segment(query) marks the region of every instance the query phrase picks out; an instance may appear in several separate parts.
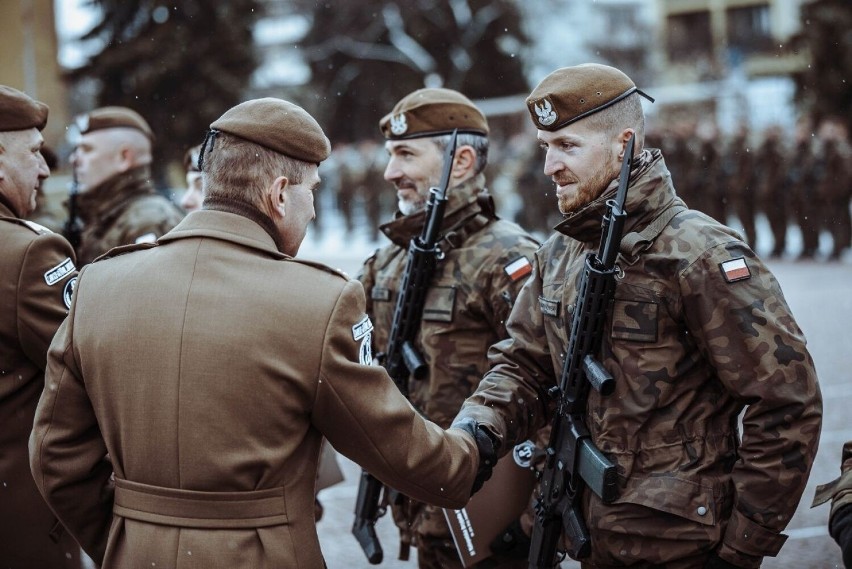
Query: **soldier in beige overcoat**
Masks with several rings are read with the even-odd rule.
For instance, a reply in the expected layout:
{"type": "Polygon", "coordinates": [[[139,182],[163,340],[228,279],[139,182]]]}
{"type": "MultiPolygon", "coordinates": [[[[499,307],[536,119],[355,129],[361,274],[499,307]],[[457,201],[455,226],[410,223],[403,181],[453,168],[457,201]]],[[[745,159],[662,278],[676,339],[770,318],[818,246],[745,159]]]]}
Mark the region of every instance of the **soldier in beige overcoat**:
{"type": "Polygon", "coordinates": [[[70,314],[51,345],[45,391],[38,408],[30,448],[33,475],[47,502],[102,569],[133,567],[210,568],[322,568],[324,564],[315,528],[314,504],[317,464],[323,435],[341,453],[359,463],[384,482],[422,501],[459,508],[489,470],[476,471],[479,460],[474,428],[444,430],[420,417],[401,395],[382,368],[369,365],[371,329],[361,284],[323,265],[294,258],[314,213],[313,194],[319,185],[318,164],[328,156],[330,144],[315,120],[301,108],[280,99],[251,100],[229,110],[213,124],[201,152],[205,199],[203,209],[191,214],[157,243],[123,247],[82,269],[70,314]]]}
{"type": "Polygon", "coordinates": [[[43,388],[47,351],[51,340],[67,313],[77,274],[72,247],[61,236],[23,218],[31,214],[35,206],[37,190],[51,172],[40,152],[43,141],[41,131],[47,122],[47,106],[10,87],[0,86],[0,483],[0,567],[11,569],[70,569],[80,566],[80,550],[52,513],[39,493],[30,473],[27,445],[37,404],[43,388]]]}

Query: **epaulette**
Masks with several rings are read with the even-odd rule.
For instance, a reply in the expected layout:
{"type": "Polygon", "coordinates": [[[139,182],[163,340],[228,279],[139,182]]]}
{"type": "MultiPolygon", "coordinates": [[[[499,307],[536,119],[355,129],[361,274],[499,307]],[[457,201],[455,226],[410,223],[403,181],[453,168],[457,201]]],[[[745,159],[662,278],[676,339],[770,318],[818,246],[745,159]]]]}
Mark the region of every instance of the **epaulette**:
{"type": "Polygon", "coordinates": [[[132,244],[114,247],[105,253],[99,256],[92,261],[93,263],[136,251],[144,250],[159,246],[155,243],[146,242],[144,243],[132,244]]]}
{"type": "Polygon", "coordinates": [[[296,258],[291,258],[287,260],[316,268],[340,277],[347,281],[351,279],[347,273],[339,269],[335,269],[329,266],[319,262],[296,258]]]}
{"type": "Polygon", "coordinates": [[[36,233],[40,235],[44,235],[54,233],[53,231],[46,227],[34,222],[24,219],[17,218],[13,217],[0,217],[0,220],[12,222],[17,224],[28,228],[36,233]]]}

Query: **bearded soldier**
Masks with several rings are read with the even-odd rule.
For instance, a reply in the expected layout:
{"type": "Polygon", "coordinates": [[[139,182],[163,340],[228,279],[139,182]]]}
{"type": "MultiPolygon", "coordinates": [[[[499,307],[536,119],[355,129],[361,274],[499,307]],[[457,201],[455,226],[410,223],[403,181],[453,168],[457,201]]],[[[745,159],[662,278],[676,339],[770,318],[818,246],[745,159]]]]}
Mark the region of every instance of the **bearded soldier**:
{"type": "MultiPolygon", "coordinates": [[[[581,510],[592,544],[582,567],[749,568],[759,568],[764,556],[776,556],[786,539],[782,532],[791,519],[806,484],[817,448],[822,406],[814,365],[777,281],[738,234],[704,214],[688,209],[676,194],[660,150],[644,147],[644,116],[638,88],[627,75],[607,65],[588,64],[556,70],[544,79],[526,100],[546,156],[544,173],[556,184],[559,208],[566,218],[536,254],[533,273],[521,291],[507,325],[509,338],[491,348],[490,369],[455,421],[474,419],[500,446],[500,455],[549,422],[557,401],[547,395],[561,377],[579,279],[588,253],[598,250],[606,201],[614,198],[628,142],[635,135],[636,158],[631,163],[624,233],[616,263],[614,301],[603,329],[603,344],[595,356],[615,379],[614,392],[607,396],[590,389],[584,417],[593,443],[617,467],[617,497],[607,505],[591,490],[580,495],[581,510]],[[743,411],[741,433],[737,419],[743,411]]],[[[562,533],[569,542],[574,532],[562,533]]]]}

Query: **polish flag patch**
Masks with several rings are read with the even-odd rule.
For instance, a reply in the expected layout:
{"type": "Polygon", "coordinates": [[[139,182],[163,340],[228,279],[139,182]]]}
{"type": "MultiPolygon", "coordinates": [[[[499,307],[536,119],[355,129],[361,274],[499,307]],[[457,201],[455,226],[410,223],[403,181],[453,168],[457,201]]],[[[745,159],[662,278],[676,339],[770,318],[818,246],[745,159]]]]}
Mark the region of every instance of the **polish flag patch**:
{"type": "Polygon", "coordinates": [[[507,274],[512,281],[516,281],[531,274],[532,270],[532,266],[529,260],[525,257],[521,257],[506,265],[504,268],[505,273],[507,274]]]}
{"type": "Polygon", "coordinates": [[[747,265],[744,257],[733,259],[719,264],[720,269],[727,282],[731,283],[743,280],[749,279],[751,275],[749,267],[747,265]]]}

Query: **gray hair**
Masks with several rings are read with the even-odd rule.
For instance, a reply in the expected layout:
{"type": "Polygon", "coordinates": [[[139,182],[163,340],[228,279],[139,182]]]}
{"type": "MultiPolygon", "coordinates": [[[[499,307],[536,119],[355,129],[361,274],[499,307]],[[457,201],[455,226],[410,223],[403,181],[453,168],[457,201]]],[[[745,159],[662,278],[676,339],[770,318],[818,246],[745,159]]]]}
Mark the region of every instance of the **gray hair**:
{"type": "MultiPolygon", "coordinates": [[[[463,146],[471,146],[474,150],[476,154],[476,158],[474,175],[480,174],[486,168],[488,159],[489,141],[488,137],[483,135],[467,133],[459,133],[457,140],[457,148],[463,146]]],[[[445,151],[451,140],[452,134],[437,136],[431,138],[442,153],[445,151]]]]}
{"type": "Polygon", "coordinates": [[[241,138],[220,131],[212,143],[210,148],[206,148],[202,168],[204,195],[247,201],[256,206],[262,206],[267,189],[274,179],[280,176],[286,176],[291,183],[298,184],[306,177],[310,164],[306,162],[281,154],[241,138]]]}

